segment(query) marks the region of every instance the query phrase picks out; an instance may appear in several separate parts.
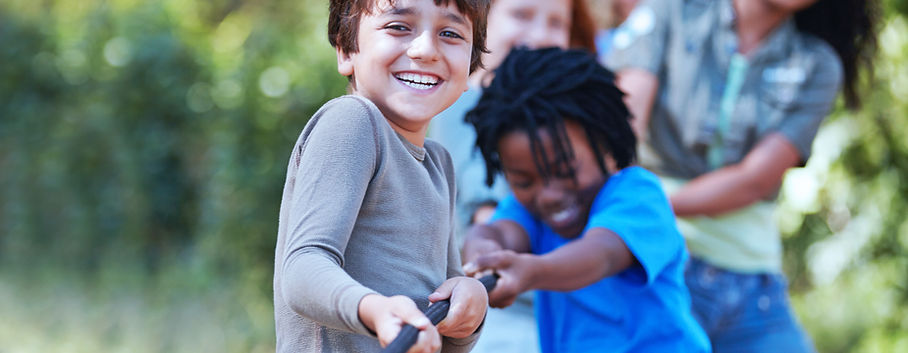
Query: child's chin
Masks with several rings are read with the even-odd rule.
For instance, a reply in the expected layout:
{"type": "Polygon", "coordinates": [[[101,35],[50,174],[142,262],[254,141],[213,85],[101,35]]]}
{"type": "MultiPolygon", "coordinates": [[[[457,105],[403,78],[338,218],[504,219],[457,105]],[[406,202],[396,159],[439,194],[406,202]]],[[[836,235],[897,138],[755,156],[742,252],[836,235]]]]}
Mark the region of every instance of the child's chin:
{"type": "Polygon", "coordinates": [[[578,230],[570,229],[553,230],[555,231],[556,234],[565,239],[574,239],[580,236],[582,231],[582,229],[576,229],[578,230]]]}

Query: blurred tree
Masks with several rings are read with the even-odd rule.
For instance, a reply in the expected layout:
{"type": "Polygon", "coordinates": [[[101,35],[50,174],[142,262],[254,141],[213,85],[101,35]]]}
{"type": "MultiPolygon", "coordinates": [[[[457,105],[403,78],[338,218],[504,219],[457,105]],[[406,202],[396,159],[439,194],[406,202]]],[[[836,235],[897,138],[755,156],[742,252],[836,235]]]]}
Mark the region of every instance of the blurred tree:
{"type": "Polygon", "coordinates": [[[64,2],[13,2],[0,8],[0,97],[9,97],[0,109],[0,200],[1,259],[13,265],[34,265],[35,260],[90,271],[104,264],[140,261],[151,271],[161,262],[192,256],[202,257],[214,268],[230,272],[251,266],[270,270],[278,209],[289,149],[308,117],[326,100],[342,93],[345,82],[334,70],[334,58],[324,34],[326,6],[319,1],[277,1],[262,3],[235,1],[168,1],[160,2],[110,1],[64,2]]]}
{"type": "Polygon", "coordinates": [[[814,146],[818,156],[812,159],[805,171],[798,171],[786,179],[785,203],[782,208],[782,222],[789,230],[785,243],[785,268],[791,275],[793,289],[798,292],[799,311],[821,352],[867,351],[872,352],[908,351],[908,217],[908,114],[908,72],[903,64],[908,61],[908,42],[906,20],[908,0],[891,0],[886,2],[881,25],[879,57],[874,62],[875,74],[864,88],[862,110],[851,113],[839,107],[824,126],[814,146]]]}

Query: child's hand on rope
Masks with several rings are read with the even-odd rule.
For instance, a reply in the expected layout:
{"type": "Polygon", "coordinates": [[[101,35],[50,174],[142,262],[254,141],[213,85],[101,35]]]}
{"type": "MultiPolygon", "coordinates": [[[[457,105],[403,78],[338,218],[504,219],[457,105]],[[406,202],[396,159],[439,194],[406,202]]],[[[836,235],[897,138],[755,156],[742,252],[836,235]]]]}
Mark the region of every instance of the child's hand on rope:
{"type": "Polygon", "coordinates": [[[500,276],[494,289],[489,295],[489,305],[498,308],[503,308],[511,305],[520,293],[533,288],[531,281],[534,268],[532,262],[539,257],[531,254],[517,253],[510,250],[498,250],[478,256],[471,262],[464,266],[467,273],[482,274],[493,271],[500,276]]]}
{"type": "Polygon", "coordinates": [[[492,272],[490,271],[480,272],[474,263],[475,259],[485,254],[491,253],[502,250],[502,248],[500,244],[492,240],[480,238],[475,238],[465,242],[462,252],[462,256],[464,264],[463,269],[466,276],[477,278],[492,272]]]}
{"type": "Polygon", "coordinates": [[[468,277],[455,277],[447,280],[427,298],[433,303],[445,299],[450,299],[450,306],[447,316],[437,326],[438,331],[441,335],[454,338],[464,338],[474,334],[484,320],[488,304],[488,296],[485,288],[478,280],[468,277]]]}
{"type": "Polygon", "coordinates": [[[441,340],[438,330],[418,308],[411,298],[404,296],[397,296],[387,297],[376,294],[369,294],[362,298],[359,307],[359,317],[365,325],[376,333],[382,347],[388,346],[400,332],[403,325],[408,324],[413,326],[420,330],[417,341],[407,352],[412,353],[430,353],[437,352],[441,346],[441,340]]]}

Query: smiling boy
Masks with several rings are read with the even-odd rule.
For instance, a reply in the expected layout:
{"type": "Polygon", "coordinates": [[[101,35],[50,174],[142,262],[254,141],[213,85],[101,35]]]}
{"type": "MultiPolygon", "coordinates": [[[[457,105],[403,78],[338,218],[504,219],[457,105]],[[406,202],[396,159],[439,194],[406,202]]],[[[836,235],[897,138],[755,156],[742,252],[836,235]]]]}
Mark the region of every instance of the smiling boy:
{"type": "Polygon", "coordinates": [[[429,120],[454,102],[465,89],[468,73],[480,66],[479,55],[483,50],[488,2],[483,0],[331,0],[328,38],[337,51],[339,73],[349,77],[351,94],[327,102],[307,123],[292,151],[282,201],[275,257],[274,296],[278,352],[370,352],[390,343],[406,322],[422,330],[412,352],[466,352],[473,346],[487,307],[485,288],[475,279],[462,276],[458,248],[453,236],[454,182],[450,157],[440,145],[424,138],[429,120]],[[451,306],[448,317],[435,328],[421,312],[431,302],[450,298],[451,306]]]}
{"type": "Polygon", "coordinates": [[[487,164],[487,182],[491,182],[496,172],[502,172],[513,194],[501,201],[489,224],[473,226],[467,236],[464,251],[465,268],[470,275],[494,269],[501,277],[489,296],[492,307],[508,307],[520,292],[537,288],[535,306],[542,352],[709,352],[707,337],[690,312],[690,297],[682,277],[687,254],[669,204],[654,174],[632,164],[635,158],[635,139],[628,121],[628,112],[609,72],[598,64],[591,53],[553,49],[534,50],[512,50],[475,108],[466,118],[477,129],[477,143],[487,164]]]}

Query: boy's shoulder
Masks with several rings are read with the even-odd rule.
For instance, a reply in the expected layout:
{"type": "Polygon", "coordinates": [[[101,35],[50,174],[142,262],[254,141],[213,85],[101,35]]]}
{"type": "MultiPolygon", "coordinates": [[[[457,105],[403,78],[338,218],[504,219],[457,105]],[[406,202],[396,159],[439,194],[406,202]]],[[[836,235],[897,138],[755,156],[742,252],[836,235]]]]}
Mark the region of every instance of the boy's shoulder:
{"type": "Polygon", "coordinates": [[[661,184],[658,178],[655,174],[644,168],[639,166],[630,166],[620,170],[612,175],[605,186],[603,191],[614,192],[634,192],[640,189],[656,191],[662,191],[661,184]]]}
{"type": "Polygon", "coordinates": [[[607,182],[601,189],[594,202],[592,213],[613,213],[619,210],[634,210],[633,214],[671,213],[671,208],[667,197],[657,176],[653,173],[639,166],[631,166],[620,170],[611,176],[607,182]]]}
{"type": "Polygon", "coordinates": [[[365,98],[353,95],[345,95],[330,100],[322,105],[312,116],[307,123],[303,135],[307,135],[315,130],[323,131],[314,133],[322,134],[325,130],[336,131],[348,135],[372,135],[381,134],[381,123],[384,119],[380,111],[372,102],[365,98]]]}
{"type": "Polygon", "coordinates": [[[344,95],[339,97],[334,98],[323,104],[313,116],[356,116],[374,118],[382,118],[382,114],[375,104],[363,97],[355,95],[344,95]]]}
{"type": "Polygon", "coordinates": [[[326,146],[324,148],[332,148],[340,144],[352,144],[361,145],[374,140],[376,151],[379,147],[380,136],[383,134],[381,122],[384,119],[377,107],[370,101],[362,97],[351,95],[345,95],[330,100],[322,105],[310,118],[306,123],[296,142],[296,146],[301,149],[308,149],[314,145],[326,146]]]}

